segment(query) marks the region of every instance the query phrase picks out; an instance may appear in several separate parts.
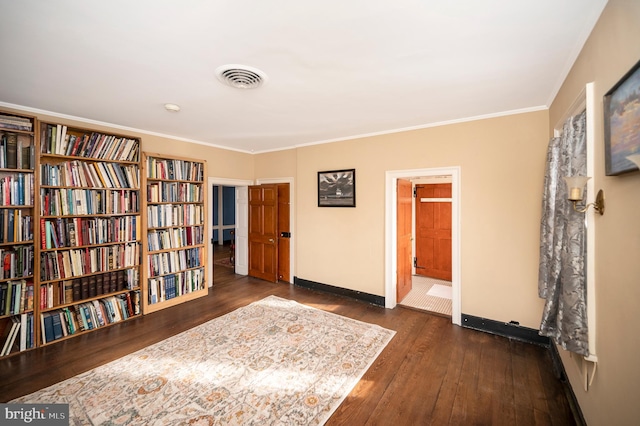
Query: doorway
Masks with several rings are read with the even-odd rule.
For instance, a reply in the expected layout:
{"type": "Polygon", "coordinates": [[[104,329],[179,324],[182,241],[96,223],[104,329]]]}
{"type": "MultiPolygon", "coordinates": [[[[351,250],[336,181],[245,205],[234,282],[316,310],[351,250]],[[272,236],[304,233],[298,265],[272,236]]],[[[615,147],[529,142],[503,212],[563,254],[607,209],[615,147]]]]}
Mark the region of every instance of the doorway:
{"type": "MultiPolygon", "coordinates": [[[[452,312],[451,257],[451,176],[445,175],[407,180],[399,178],[398,182],[408,182],[412,196],[410,201],[413,205],[411,210],[399,207],[403,204],[399,194],[398,199],[398,223],[411,222],[410,231],[412,246],[412,264],[401,266],[402,258],[398,257],[398,268],[412,267],[410,291],[403,295],[398,291],[398,305],[426,311],[445,316],[451,317],[452,312]]],[[[398,248],[400,248],[402,237],[398,235],[398,248]]]]}
{"type": "MultiPolygon", "coordinates": [[[[236,201],[235,212],[236,216],[235,245],[235,258],[234,273],[242,275],[248,275],[248,206],[248,187],[254,184],[253,180],[232,179],[226,178],[208,177],[209,199],[213,200],[213,186],[217,185],[224,186],[232,186],[236,188],[236,201]]],[[[289,240],[289,251],[288,255],[289,263],[289,277],[295,277],[295,216],[294,212],[295,208],[295,197],[294,180],[291,176],[282,178],[265,178],[257,179],[255,184],[282,183],[288,183],[290,196],[289,201],[289,213],[291,234],[289,240]]],[[[213,222],[213,213],[211,208],[209,210],[206,228],[210,230],[209,241],[213,238],[212,226],[213,222]]],[[[208,256],[207,265],[213,265],[213,250],[208,250],[208,256]]],[[[213,275],[211,272],[207,277],[209,287],[213,286],[213,275]]]]}
{"type": "MultiPolygon", "coordinates": [[[[248,225],[247,218],[248,214],[247,189],[253,182],[249,180],[231,179],[210,177],[207,182],[209,190],[208,196],[209,200],[213,200],[214,194],[214,186],[218,186],[235,187],[235,224],[234,237],[235,241],[234,269],[235,274],[247,275],[248,271],[248,254],[247,229],[248,225]]],[[[214,241],[213,222],[213,209],[209,209],[207,221],[207,228],[209,231],[209,241],[214,241]]],[[[214,250],[208,250],[208,256],[207,265],[213,265],[214,259],[214,250]]],[[[209,287],[213,286],[213,273],[207,273],[209,287]]]]}
{"type": "Polygon", "coordinates": [[[385,307],[394,309],[398,302],[397,298],[398,244],[398,229],[397,184],[399,179],[407,179],[415,182],[421,179],[431,179],[438,176],[450,176],[451,182],[451,290],[451,313],[452,323],[461,325],[461,315],[460,302],[461,296],[460,267],[460,215],[459,211],[460,187],[460,167],[451,167],[450,168],[418,169],[391,171],[386,171],[385,223],[385,307]]]}

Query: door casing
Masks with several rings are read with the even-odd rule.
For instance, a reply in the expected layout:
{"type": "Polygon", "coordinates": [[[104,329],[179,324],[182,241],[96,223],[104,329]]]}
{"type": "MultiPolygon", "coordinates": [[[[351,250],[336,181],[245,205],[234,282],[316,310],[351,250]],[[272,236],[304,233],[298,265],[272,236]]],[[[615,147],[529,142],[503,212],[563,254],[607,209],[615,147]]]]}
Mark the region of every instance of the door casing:
{"type": "Polygon", "coordinates": [[[392,309],[397,305],[396,289],[397,253],[397,180],[403,178],[407,179],[423,177],[450,175],[452,186],[452,323],[461,325],[461,286],[460,233],[460,211],[461,169],[458,165],[453,167],[422,169],[415,169],[387,171],[385,175],[385,307],[392,309]]]}

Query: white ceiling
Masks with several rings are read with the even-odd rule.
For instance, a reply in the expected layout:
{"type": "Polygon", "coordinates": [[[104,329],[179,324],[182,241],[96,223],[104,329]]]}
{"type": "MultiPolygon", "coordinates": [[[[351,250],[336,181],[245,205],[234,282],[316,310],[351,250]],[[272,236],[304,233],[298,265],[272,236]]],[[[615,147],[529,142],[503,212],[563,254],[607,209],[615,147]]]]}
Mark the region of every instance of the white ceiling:
{"type": "Polygon", "coordinates": [[[607,0],[248,0],[0,0],[0,104],[114,125],[247,152],[263,152],[290,147],[548,107],[604,7],[607,0]],[[261,88],[250,90],[235,89],[220,83],[213,72],[223,64],[242,64],[261,69],[269,79],[261,88]],[[183,108],[177,113],[167,112],[162,105],[173,102],[183,108]]]}

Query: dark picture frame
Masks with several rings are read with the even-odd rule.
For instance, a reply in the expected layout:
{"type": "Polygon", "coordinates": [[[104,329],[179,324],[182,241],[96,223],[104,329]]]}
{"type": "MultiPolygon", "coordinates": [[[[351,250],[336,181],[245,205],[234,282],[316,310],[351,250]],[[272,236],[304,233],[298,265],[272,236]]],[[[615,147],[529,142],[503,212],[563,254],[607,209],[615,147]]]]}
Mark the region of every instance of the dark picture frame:
{"type": "Polygon", "coordinates": [[[344,170],[319,171],[317,184],[318,192],[318,207],[356,207],[356,176],[355,169],[342,169],[344,170]]]}
{"type": "Polygon", "coordinates": [[[640,153],[640,60],[604,95],[604,127],[605,133],[604,137],[605,149],[605,172],[607,176],[613,176],[637,170],[636,165],[625,157],[640,153]]]}

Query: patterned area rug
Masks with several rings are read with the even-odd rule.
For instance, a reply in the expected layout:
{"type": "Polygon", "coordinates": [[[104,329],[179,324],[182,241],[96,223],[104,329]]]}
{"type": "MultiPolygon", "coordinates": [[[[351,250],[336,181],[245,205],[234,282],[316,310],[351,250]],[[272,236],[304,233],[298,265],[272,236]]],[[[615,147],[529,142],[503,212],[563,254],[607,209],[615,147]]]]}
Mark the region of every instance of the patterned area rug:
{"type": "Polygon", "coordinates": [[[272,296],[261,300],[110,363],[11,402],[18,403],[70,403],[70,425],[98,424],[121,425],[249,425],[322,425],[329,418],[392,338],[396,332],[272,296]]]}

